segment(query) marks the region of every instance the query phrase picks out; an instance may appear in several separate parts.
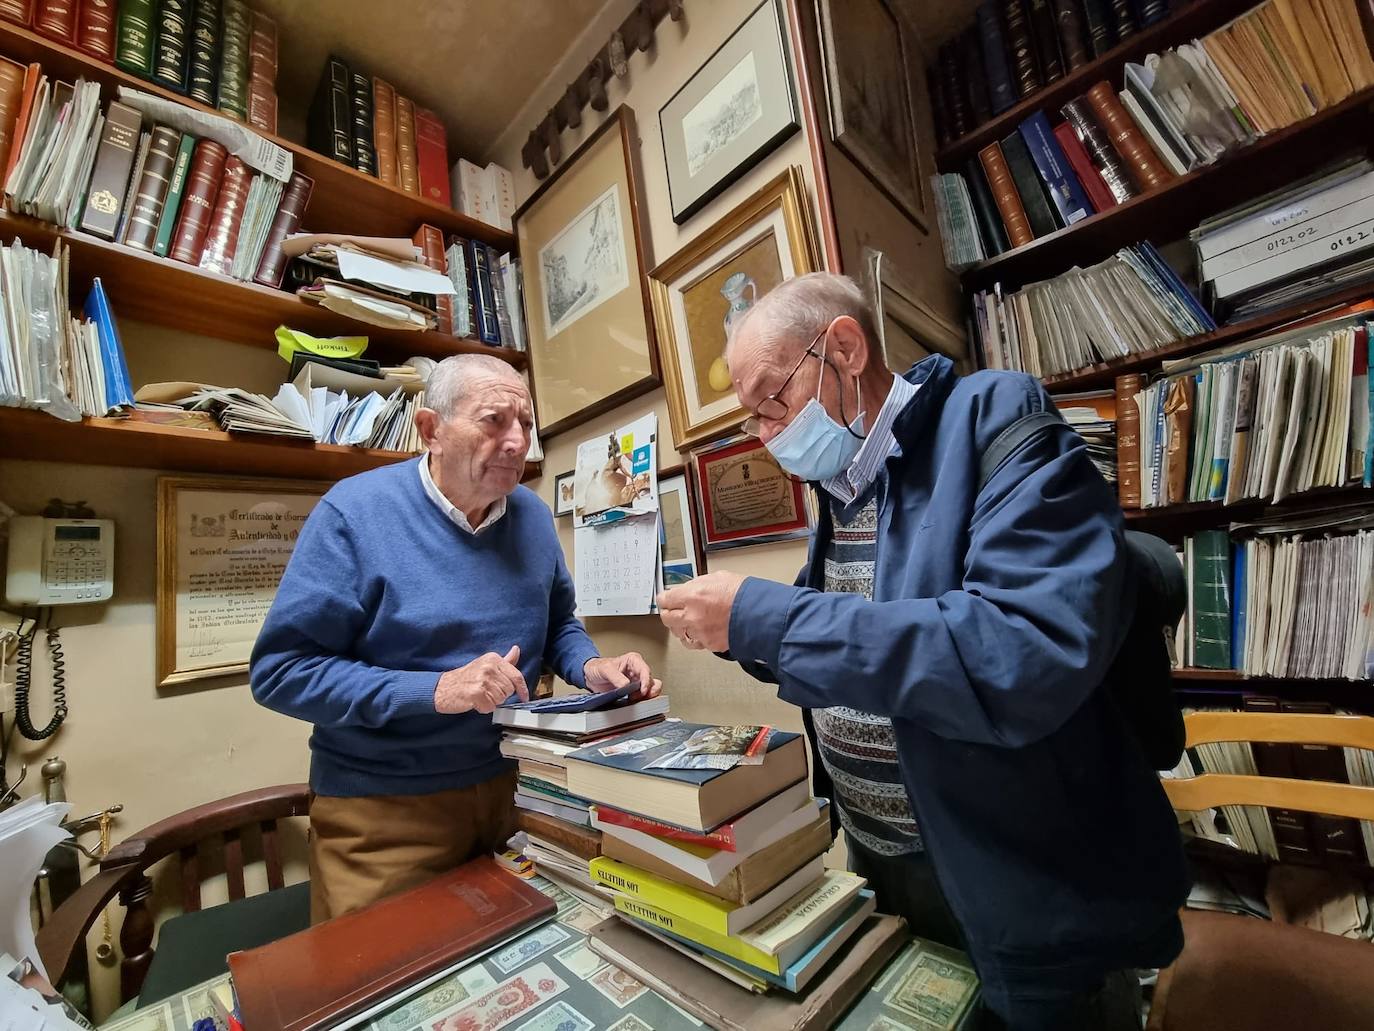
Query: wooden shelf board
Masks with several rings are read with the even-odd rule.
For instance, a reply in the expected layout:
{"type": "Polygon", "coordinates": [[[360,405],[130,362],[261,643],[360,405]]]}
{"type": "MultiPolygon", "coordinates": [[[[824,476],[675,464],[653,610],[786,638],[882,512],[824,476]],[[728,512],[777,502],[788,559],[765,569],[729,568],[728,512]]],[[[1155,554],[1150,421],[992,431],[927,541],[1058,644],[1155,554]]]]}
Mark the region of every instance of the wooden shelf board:
{"type": "MultiPolygon", "coordinates": [[[[86,419],[79,423],[67,423],[42,412],[0,407],[0,454],[7,458],[206,473],[334,481],[378,467],[417,457],[408,453],[334,445],[324,445],[267,436],[257,437],[115,419],[86,419]]],[[[538,476],[542,468],[537,462],[526,465],[525,480],[538,476]]]]}
{"type": "Polygon", "coordinates": [[[1072,372],[1043,378],[1044,385],[1053,393],[1073,392],[1113,386],[1116,375],[1155,368],[1163,361],[1189,357],[1283,329],[1291,324],[1309,320],[1374,296],[1374,283],[1364,282],[1325,296],[1301,302],[1265,315],[1220,327],[1212,332],[1179,340],[1152,351],[1115,360],[1072,372]]]}
{"type": "Polygon", "coordinates": [[[161,258],[79,232],[72,232],[20,215],[0,212],[0,238],[8,243],[19,237],[29,247],[49,252],[59,237],[70,246],[73,304],[82,303],[87,283],[96,275],[102,279],[116,317],[145,321],[207,336],[276,349],[275,330],[282,323],[318,336],[367,335],[372,351],[380,350],[401,360],[414,354],[440,359],[458,353],[490,353],[521,369],[526,365],[526,354],[432,331],[420,332],[393,330],[367,325],[307,302],[290,293],[212,273],[169,258],[161,258]]]}
{"type": "MultiPolygon", "coordinates": [[[[314,180],[315,186],[303,222],[309,230],[410,238],[421,223],[429,223],[448,233],[479,239],[505,251],[515,248],[514,235],[433,202],[385,184],[284,138],[256,130],[265,138],[292,153],[295,168],[314,180]]],[[[102,84],[105,100],[114,99],[116,86],[128,86],[196,110],[221,114],[205,105],[92,58],[79,51],[7,21],[0,21],[0,54],[18,61],[41,64],[48,77],[69,81],[80,77],[102,84]]]]}
{"type": "Polygon", "coordinates": [[[961,164],[984,147],[1009,135],[1023,121],[1038,110],[1047,109],[1055,113],[1065,103],[1085,93],[1098,81],[1104,79],[1119,87],[1126,63],[1139,62],[1145,56],[1192,40],[1222,25],[1255,6],[1255,0],[1202,0],[1185,6],[1119,44],[1103,55],[1021,100],[1012,107],[938,150],[935,161],[942,171],[957,171],[961,164]]]}
{"type": "Polygon", "coordinates": [[[1261,500],[1247,500],[1228,506],[1217,501],[1195,502],[1153,508],[1123,509],[1126,522],[1137,528],[1169,537],[1181,535],[1193,529],[1217,526],[1234,521],[1252,522],[1283,517],[1332,506],[1374,501],[1374,489],[1357,486],[1320,488],[1293,495],[1276,504],[1261,500]]]}
{"type": "Polygon", "coordinates": [[[1058,275],[1072,265],[1088,266],[1104,259],[1121,248],[1147,239],[1161,244],[1182,238],[1207,216],[1289,183],[1301,173],[1343,153],[1367,146],[1369,133],[1374,126],[1374,89],[1367,89],[1305,120],[1263,138],[1209,166],[1203,166],[1160,187],[969,268],[960,276],[966,290],[984,289],[999,281],[1007,291],[1058,275]]]}
{"type": "Polygon", "coordinates": [[[1368,680],[1351,680],[1339,678],[1283,677],[1261,676],[1250,677],[1237,670],[1184,667],[1172,669],[1172,679],[1193,682],[1212,682],[1243,685],[1267,691],[1274,684],[1292,684],[1315,685],[1321,684],[1342,685],[1353,687],[1363,684],[1369,684],[1368,680]]]}

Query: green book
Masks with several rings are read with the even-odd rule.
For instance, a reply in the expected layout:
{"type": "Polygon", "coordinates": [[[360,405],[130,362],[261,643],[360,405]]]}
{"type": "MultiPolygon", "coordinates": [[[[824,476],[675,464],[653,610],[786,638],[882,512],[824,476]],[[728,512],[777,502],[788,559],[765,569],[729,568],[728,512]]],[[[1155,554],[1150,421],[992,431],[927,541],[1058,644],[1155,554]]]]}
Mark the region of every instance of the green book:
{"type": "Polygon", "coordinates": [[[154,241],[153,253],[158,256],[165,257],[169,254],[171,240],[179,211],[188,171],[197,138],[190,134],[183,134],[181,139],[163,208],[159,220],[154,241]]]}
{"type": "Polygon", "coordinates": [[[157,12],[155,0],[120,0],[117,29],[115,63],[121,69],[144,78],[151,77],[154,52],[154,26],[157,12]]]}
{"type": "Polygon", "coordinates": [[[1194,663],[1197,667],[1215,669],[1232,669],[1231,640],[1230,540],[1226,531],[1215,529],[1196,533],[1192,539],[1192,610],[1194,646],[1194,663]]]}

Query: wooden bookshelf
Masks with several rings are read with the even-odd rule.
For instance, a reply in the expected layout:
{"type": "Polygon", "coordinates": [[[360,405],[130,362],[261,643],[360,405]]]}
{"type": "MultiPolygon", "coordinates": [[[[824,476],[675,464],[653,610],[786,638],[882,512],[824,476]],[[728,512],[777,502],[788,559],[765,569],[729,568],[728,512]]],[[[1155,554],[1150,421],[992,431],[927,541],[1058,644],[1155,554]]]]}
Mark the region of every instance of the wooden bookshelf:
{"type": "MultiPolygon", "coordinates": [[[[479,239],[505,251],[515,249],[514,235],[435,203],[385,184],[282,137],[253,130],[292,154],[294,167],[314,180],[314,189],[302,224],[311,231],[331,231],[365,235],[410,238],[421,223],[429,223],[448,233],[479,239]]],[[[99,61],[79,51],[7,21],[0,21],[0,55],[25,63],[40,63],[48,77],[73,82],[79,77],[102,84],[104,101],[115,99],[115,88],[122,84],[197,110],[221,114],[209,107],[99,61]]]]}
{"type": "MultiPolygon", "coordinates": [[[[270,436],[234,435],[218,431],[174,427],[117,419],[86,419],[79,423],[67,423],[42,412],[0,407],[0,454],[7,458],[206,473],[333,481],[385,465],[414,458],[414,454],[336,445],[323,445],[270,436]]],[[[540,463],[527,463],[524,480],[540,476],[540,463]]]]}
{"type": "Polygon", "coordinates": [[[1103,78],[1119,86],[1126,63],[1140,62],[1146,55],[1188,42],[1215,29],[1256,6],[1258,0],[1194,0],[1155,24],[1143,29],[1098,58],[1034,92],[1007,110],[939,149],[936,154],[937,166],[944,172],[958,171],[963,162],[986,146],[1014,132],[1022,121],[1042,108],[1057,112],[1062,105],[1082,94],[1103,78]]]}
{"type": "Polygon", "coordinates": [[[1374,489],[1356,486],[1318,488],[1292,495],[1277,503],[1256,499],[1244,500],[1228,506],[1219,501],[1191,502],[1159,507],[1123,509],[1124,518],[1131,528],[1146,531],[1171,540],[1178,540],[1196,530],[1225,525],[1231,522],[1251,522],[1276,520],[1323,508],[1374,501],[1374,489]]]}
{"type": "Polygon", "coordinates": [[[1073,265],[1087,266],[1099,262],[1121,248],[1147,239],[1160,244],[1183,238],[1205,218],[1234,205],[1283,186],[1344,153],[1367,149],[1374,126],[1374,89],[1367,89],[1301,122],[1267,136],[1210,164],[1173,179],[1164,185],[969,268],[960,276],[966,291],[985,289],[1000,281],[1004,290],[1015,290],[1028,283],[1052,278],[1073,265]]]}
{"type": "Polygon", "coordinates": [[[363,323],[307,302],[292,293],[243,282],[167,258],[162,258],[78,232],[71,232],[25,216],[0,212],[0,240],[9,243],[19,238],[26,245],[49,253],[59,238],[70,246],[73,307],[81,305],[91,278],[100,276],[117,318],[133,319],[221,339],[276,349],[275,329],[282,324],[319,336],[362,335],[369,338],[369,356],[379,351],[400,360],[416,354],[439,359],[458,353],[490,353],[521,369],[526,366],[526,354],[432,331],[391,330],[363,323]]]}
{"type": "Polygon", "coordinates": [[[1257,317],[1221,327],[1210,333],[1188,337],[1147,352],[1128,356],[1067,373],[1044,377],[1042,381],[1051,393],[1064,393],[1114,387],[1115,376],[1154,368],[1164,361],[1189,357],[1242,342],[1246,339],[1275,333],[1301,322],[1315,319],[1349,305],[1374,297],[1374,283],[1361,283],[1319,298],[1310,299],[1257,317]]]}

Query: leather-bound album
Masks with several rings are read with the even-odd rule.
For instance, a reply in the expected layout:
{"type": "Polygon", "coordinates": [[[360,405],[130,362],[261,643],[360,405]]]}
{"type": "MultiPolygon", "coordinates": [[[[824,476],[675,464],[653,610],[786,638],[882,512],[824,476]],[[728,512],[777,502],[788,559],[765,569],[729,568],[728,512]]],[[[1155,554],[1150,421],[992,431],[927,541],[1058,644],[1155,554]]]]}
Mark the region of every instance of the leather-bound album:
{"type": "Polygon", "coordinates": [[[1029,19],[1022,0],[1004,0],[1003,10],[1007,32],[1006,41],[1011,57],[1014,87],[1018,95],[1024,98],[1043,85],[1032,41],[1029,19]]]}
{"type": "Polygon", "coordinates": [[[351,75],[349,68],[342,60],[331,56],[326,61],[308,116],[307,130],[309,146],[315,151],[350,167],[354,166],[352,120],[351,75]]]}
{"type": "Polygon", "coordinates": [[[124,0],[118,6],[116,50],[115,63],[123,70],[146,79],[151,73],[154,48],[154,27],[156,12],[155,0],[124,0]]]}
{"type": "Polygon", "coordinates": [[[248,194],[253,178],[252,170],[237,156],[231,155],[226,160],[223,176],[212,213],[198,267],[225,275],[229,274],[237,246],[248,194]]]}
{"type": "Polygon", "coordinates": [[[416,106],[415,111],[415,142],[417,161],[417,171],[420,193],[425,199],[448,208],[452,206],[446,130],[436,114],[427,109],[416,106]]]}
{"type": "Polygon", "coordinates": [[[1145,377],[1138,373],[1128,373],[1117,376],[1115,382],[1115,402],[1117,422],[1118,491],[1120,505],[1124,508],[1139,508],[1141,504],[1140,461],[1140,413],[1134,397],[1143,389],[1145,377]]]}
{"type": "Polygon", "coordinates": [[[34,0],[0,0],[0,18],[27,26],[32,24],[34,12],[34,0]]]}
{"type": "Polygon", "coordinates": [[[123,199],[127,193],[136,153],[139,145],[142,116],[138,111],[115,100],[109,107],[97,151],[80,230],[112,241],[119,223],[123,199]]]}
{"type": "Polygon", "coordinates": [[[377,176],[377,158],[374,143],[374,117],[371,79],[362,73],[352,71],[350,78],[351,124],[354,166],[358,171],[373,177],[377,176]]]}
{"type": "Polygon", "coordinates": [[[224,0],[223,11],[217,106],[221,112],[239,121],[247,121],[248,99],[249,53],[251,45],[251,11],[239,0],[224,0]]]}
{"type": "Polygon", "coordinates": [[[1143,191],[1162,185],[1174,178],[1173,172],[1168,168],[1151,147],[1148,141],[1125,109],[1112,85],[1104,80],[1094,85],[1086,95],[1087,102],[1120,156],[1137,187],[1143,191]]]}
{"type": "Polygon", "coordinates": [[[956,38],[956,45],[961,55],[964,72],[964,82],[967,88],[967,97],[975,125],[980,125],[992,117],[989,94],[988,80],[983,61],[981,38],[976,26],[970,26],[956,38]]]}
{"type": "Polygon", "coordinates": [[[313,179],[297,171],[292,176],[283,193],[282,199],[269,230],[254,281],[262,285],[277,288],[281,287],[288,261],[282,250],[282,242],[298,228],[313,189],[313,179]]]}
{"type": "Polygon", "coordinates": [[[38,0],[35,8],[34,21],[35,30],[45,36],[69,44],[74,42],[76,33],[77,13],[76,0],[38,0]]]}
{"type": "Polygon", "coordinates": [[[415,107],[410,99],[397,94],[396,101],[396,150],[400,185],[404,192],[418,195],[420,191],[416,137],[415,107]]]}
{"type": "Polygon", "coordinates": [[[1089,62],[1090,56],[1084,30],[1083,22],[1077,0],[1053,0],[1061,56],[1066,67],[1065,72],[1074,70],[1089,62]]]}
{"type": "Polygon", "coordinates": [[[939,71],[944,84],[950,130],[953,137],[958,138],[971,130],[973,126],[968,103],[962,83],[959,56],[954,41],[948,41],[940,47],[938,53],[939,71]]]}
{"type": "Polygon", "coordinates": [[[175,92],[184,93],[186,89],[191,13],[191,0],[160,0],[155,19],[156,30],[152,74],[155,82],[175,92]]]}
{"type": "MultiPolygon", "coordinates": [[[[448,271],[442,231],[433,225],[422,224],[416,231],[412,239],[413,243],[420,248],[423,262],[433,270],[447,275],[448,271]]],[[[451,335],[453,331],[454,297],[450,295],[439,295],[435,297],[438,322],[437,331],[451,335]]]]}
{"type": "Polygon", "coordinates": [[[378,176],[383,183],[392,186],[399,186],[396,149],[396,94],[394,88],[384,80],[374,77],[372,81],[373,95],[373,137],[378,176]]]}
{"type": "Polygon", "coordinates": [[[1032,37],[1043,81],[1046,85],[1063,77],[1064,67],[1060,53],[1055,11],[1050,0],[1029,0],[1028,13],[1032,37]]]}
{"type": "Polygon", "coordinates": [[[1072,128],[1112,196],[1117,203],[1124,202],[1139,193],[1124,162],[1119,156],[1103,126],[1099,124],[1093,110],[1085,98],[1079,97],[1064,105],[1062,112],[1066,121],[1072,128]]]}
{"type": "Polygon", "coordinates": [[[1026,212],[999,144],[992,143],[979,152],[978,157],[986,176],[989,187],[1005,228],[1010,246],[1014,248],[1031,242],[1034,238],[1026,212]]]}
{"type": "Polygon", "coordinates": [[[158,126],[153,131],[139,181],[134,194],[133,203],[123,241],[126,245],[139,250],[149,251],[153,249],[161,212],[166,200],[173,171],[182,137],[179,131],[166,126],[158,126]]]}
{"type": "Polygon", "coordinates": [[[87,55],[111,64],[114,60],[116,7],[114,0],[79,0],[78,9],[76,47],[87,55]]]}
{"type": "Polygon", "coordinates": [[[192,0],[192,18],[189,48],[188,93],[195,101],[214,107],[217,98],[219,71],[219,55],[221,35],[220,22],[221,0],[192,0]]]}
{"type": "Polygon", "coordinates": [[[201,139],[196,145],[186,182],[180,212],[172,237],[170,256],[174,259],[195,265],[199,261],[228,155],[227,149],[215,140],[201,139]]]}
{"type": "Polygon", "coordinates": [[[422,886],[257,949],[230,954],[228,960],[245,1027],[258,1031],[308,1031],[329,1027],[399,993],[418,982],[554,916],[556,903],[531,885],[498,867],[490,857],[482,857],[422,886]]]}

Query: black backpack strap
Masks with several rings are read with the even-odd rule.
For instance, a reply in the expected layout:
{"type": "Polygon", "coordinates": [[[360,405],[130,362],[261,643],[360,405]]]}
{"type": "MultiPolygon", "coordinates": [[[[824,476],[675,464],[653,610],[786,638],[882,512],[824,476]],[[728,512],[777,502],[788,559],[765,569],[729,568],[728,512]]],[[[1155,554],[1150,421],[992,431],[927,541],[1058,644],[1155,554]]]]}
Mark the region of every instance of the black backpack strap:
{"type": "Polygon", "coordinates": [[[1043,428],[1063,421],[1057,408],[1046,409],[1022,417],[1001,432],[984,452],[980,460],[979,493],[985,487],[1002,464],[1031,437],[1043,428]]]}

